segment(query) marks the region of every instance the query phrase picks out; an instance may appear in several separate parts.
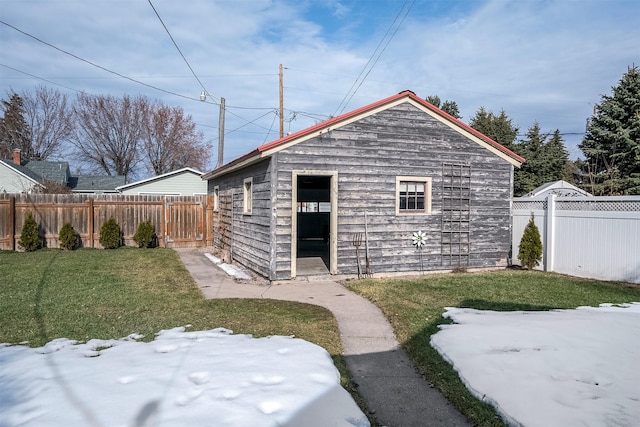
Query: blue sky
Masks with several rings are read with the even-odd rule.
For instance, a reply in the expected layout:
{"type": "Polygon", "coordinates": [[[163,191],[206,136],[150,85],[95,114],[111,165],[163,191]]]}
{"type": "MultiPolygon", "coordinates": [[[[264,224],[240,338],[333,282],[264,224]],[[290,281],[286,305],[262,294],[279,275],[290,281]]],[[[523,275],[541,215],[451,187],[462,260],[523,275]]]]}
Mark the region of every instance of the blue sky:
{"type": "Polygon", "coordinates": [[[231,1],[193,0],[186,2],[151,0],[200,82],[191,73],[147,0],[0,0],[0,21],[102,67],[140,82],[131,82],[59,51],[0,23],[0,94],[5,100],[9,91],[33,90],[39,83],[75,96],[76,91],[120,96],[141,94],[185,109],[213,144],[217,145],[218,105],[198,101],[202,83],[217,103],[224,96],[227,106],[225,132],[225,162],[278,137],[278,64],[284,64],[285,131],[297,131],[337,113],[346,112],[410,88],[421,98],[433,94],[457,102],[466,123],[481,106],[496,113],[503,109],[523,133],[537,120],[544,131],[561,130],[572,159],[581,155],[578,148],[586,121],[602,94],[608,94],[631,64],[640,65],[640,2],[633,0],[586,0],[462,1],[404,0],[384,1],[247,0],[231,1]]]}

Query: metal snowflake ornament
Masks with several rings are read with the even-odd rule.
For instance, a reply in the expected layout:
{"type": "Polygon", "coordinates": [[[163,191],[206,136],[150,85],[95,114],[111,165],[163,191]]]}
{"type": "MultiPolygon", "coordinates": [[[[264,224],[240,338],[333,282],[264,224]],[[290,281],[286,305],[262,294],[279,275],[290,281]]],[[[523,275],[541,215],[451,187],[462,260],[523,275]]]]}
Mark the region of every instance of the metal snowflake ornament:
{"type": "Polygon", "coordinates": [[[413,233],[412,242],[414,246],[416,246],[417,250],[422,248],[422,246],[426,245],[426,234],[421,231],[416,231],[418,232],[413,233]]]}

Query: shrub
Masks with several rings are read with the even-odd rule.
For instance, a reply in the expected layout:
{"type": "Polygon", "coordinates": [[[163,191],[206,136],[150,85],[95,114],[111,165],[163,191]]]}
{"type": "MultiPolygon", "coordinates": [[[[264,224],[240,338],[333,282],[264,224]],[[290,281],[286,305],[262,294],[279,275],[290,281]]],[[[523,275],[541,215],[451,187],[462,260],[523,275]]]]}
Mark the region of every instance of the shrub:
{"type": "Polygon", "coordinates": [[[103,248],[108,249],[114,249],[120,247],[121,237],[121,231],[119,226],[114,218],[112,217],[103,224],[100,231],[100,236],[99,241],[103,248]]]}
{"type": "Polygon", "coordinates": [[[35,251],[41,247],[41,241],[38,229],[38,225],[33,216],[31,212],[29,212],[22,227],[21,236],[18,242],[19,246],[25,250],[23,251],[30,252],[35,251]]]}
{"type": "Polygon", "coordinates": [[[71,223],[68,222],[64,224],[59,233],[59,246],[64,250],[74,250],[78,245],[79,241],[79,237],[71,223]]]}
{"type": "Polygon", "coordinates": [[[136,232],[133,237],[133,240],[137,243],[139,248],[150,248],[155,246],[157,237],[155,233],[155,228],[153,224],[149,221],[144,221],[138,225],[136,232]]]}
{"type": "Polygon", "coordinates": [[[521,262],[523,266],[525,266],[530,270],[539,264],[542,258],[542,245],[539,230],[535,224],[533,213],[525,229],[522,237],[520,243],[518,258],[521,262]]]}

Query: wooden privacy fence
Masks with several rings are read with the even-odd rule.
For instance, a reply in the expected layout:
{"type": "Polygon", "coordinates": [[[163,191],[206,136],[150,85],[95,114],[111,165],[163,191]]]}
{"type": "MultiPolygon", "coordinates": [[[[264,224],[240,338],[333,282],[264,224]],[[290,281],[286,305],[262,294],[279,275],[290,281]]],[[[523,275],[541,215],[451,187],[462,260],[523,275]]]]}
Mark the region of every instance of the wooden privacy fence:
{"type": "Polygon", "coordinates": [[[109,218],[114,218],[122,231],[123,243],[128,246],[136,246],[133,237],[140,223],[149,220],[154,225],[158,239],[158,244],[162,247],[191,247],[210,246],[213,242],[213,196],[164,196],[55,194],[0,194],[0,250],[16,250],[23,224],[30,211],[39,227],[41,237],[45,247],[59,248],[58,239],[59,231],[66,222],[70,222],[81,238],[81,247],[101,248],[99,241],[101,227],[109,218]]]}
{"type": "Polygon", "coordinates": [[[517,258],[520,242],[526,225],[532,215],[541,235],[543,246],[543,259],[539,269],[577,276],[598,279],[640,283],[640,196],[590,197],[581,198],[550,195],[545,198],[513,198],[512,225],[512,239],[513,263],[520,264],[517,258]]]}

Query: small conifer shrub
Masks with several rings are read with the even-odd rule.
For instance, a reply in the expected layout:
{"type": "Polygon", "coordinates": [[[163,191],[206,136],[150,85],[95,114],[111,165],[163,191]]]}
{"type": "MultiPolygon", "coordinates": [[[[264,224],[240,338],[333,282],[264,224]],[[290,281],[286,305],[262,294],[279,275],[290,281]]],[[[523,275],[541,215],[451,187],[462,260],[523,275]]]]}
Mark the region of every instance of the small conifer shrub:
{"type": "Polygon", "coordinates": [[[121,232],[120,228],[115,219],[112,217],[104,223],[101,228],[100,233],[99,241],[104,249],[115,249],[119,247],[121,242],[121,232]]]}
{"type": "Polygon", "coordinates": [[[155,247],[157,237],[155,233],[155,228],[153,224],[149,221],[144,221],[138,225],[136,232],[133,237],[133,240],[137,243],[139,248],[150,248],[155,247]]]}
{"type": "Polygon", "coordinates": [[[18,244],[24,251],[29,252],[35,251],[40,248],[42,243],[40,238],[38,229],[38,225],[33,216],[31,212],[29,212],[26,218],[21,231],[21,236],[18,242],[18,244]]]}
{"type": "Polygon", "coordinates": [[[543,249],[539,230],[534,221],[534,216],[532,214],[521,239],[519,248],[518,257],[522,264],[530,270],[539,265],[539,264],[542,259],[542,253],[543,249]]]}
{"type": "Polygon", "coordinates": [[[70,222],[64,224],[59,233],[59,245],[61,249],[66,250],[74,250],[78,246],[79,240],[79,236],[70,222]]]}

